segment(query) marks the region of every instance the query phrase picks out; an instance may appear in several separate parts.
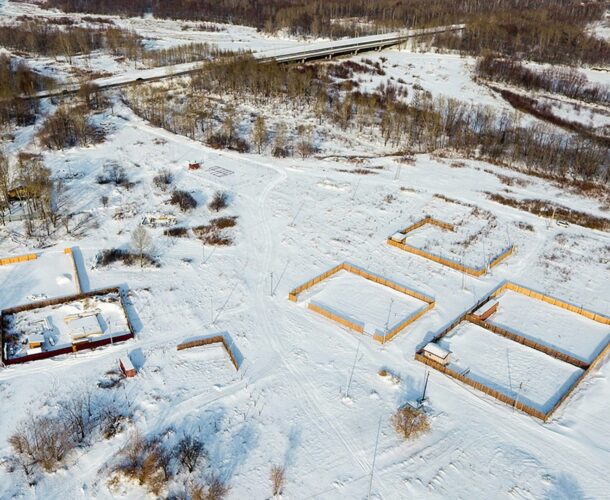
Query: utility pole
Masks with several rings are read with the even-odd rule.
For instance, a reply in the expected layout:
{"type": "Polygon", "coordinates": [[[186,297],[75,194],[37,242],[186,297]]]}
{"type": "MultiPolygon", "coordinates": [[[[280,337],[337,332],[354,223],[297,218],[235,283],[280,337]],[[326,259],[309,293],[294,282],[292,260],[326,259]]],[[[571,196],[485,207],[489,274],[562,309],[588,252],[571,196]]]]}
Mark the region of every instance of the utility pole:
{"type": "Polygon", "coordinates": [[[425,379],[423,391],[422,395],[419,401],[419,405],[421,406],[421,405],[426,399],[426,394],[429,376],[429,372],[430,371],[426,370],[426,374],[425,379]]]}
{"type": "Polygon", "coordinates": [[[380,416],[378,424],[378,427],[376,441],[375,445],[373,461],[372,464],[370,477],[368,494],[367,499],[370,500],[371,496],[372,487],[374,472],[376,457],[378,446],[379,437],[381,424],[381,419],[382,417],[380,416]]]}
{"type": "Polygon", "coordinates": [[[358,357],[361,340],[359,338],[358,346],[357,344],[357,349],[353,365],[351,371],[346,390],[345,397],[347,398],[349,395],[349,391],[351,384],[354,372],[358,357]]]}
{"type": "Polygon", "coordinates": [[[358,180],[358,181],[355,189],[352,196],[352,199],[353,201],[358,190],[361,179],[358,180]]]}

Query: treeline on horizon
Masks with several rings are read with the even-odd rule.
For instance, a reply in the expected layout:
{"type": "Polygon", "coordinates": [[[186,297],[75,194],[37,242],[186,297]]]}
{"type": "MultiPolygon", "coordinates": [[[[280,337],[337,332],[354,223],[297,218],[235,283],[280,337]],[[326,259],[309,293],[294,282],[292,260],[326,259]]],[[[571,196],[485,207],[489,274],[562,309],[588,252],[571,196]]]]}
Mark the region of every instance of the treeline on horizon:
{"type": "Polygon", "coordinates": [[[129,0],[48,0],[46,5],[70,12],[140,16],[150,12],[156,17],[183,20],[202,20],[245,25],[269,32],[285,30],[294,35],[324,36],[334,38],[372,33],[394,29],[440,25],[465,22],[467,27],[463,36],[454,34],[439,37],[438,42],[441,46],[476,55],[488,50],[505,55],[522,57],[546,62],[604,64],[610,59],[610,44],[586,33],[586,24],[602,18],[608,6],[608,1],[546,0],[401,0],[320,0],[307,2],[303,0],[129,0]]]}

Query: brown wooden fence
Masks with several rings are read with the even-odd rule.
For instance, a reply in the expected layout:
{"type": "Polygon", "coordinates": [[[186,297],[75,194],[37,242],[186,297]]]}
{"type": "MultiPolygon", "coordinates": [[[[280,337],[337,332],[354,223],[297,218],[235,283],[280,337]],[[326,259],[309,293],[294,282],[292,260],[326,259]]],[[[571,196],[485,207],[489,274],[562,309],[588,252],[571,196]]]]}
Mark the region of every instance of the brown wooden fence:
{"type": "Polygon", "coordinates": [[[72,295],[54,298],[30,303],[5,309],[0,312],[0,330],[2,349],[2,360],[3,364],[8,365],[50,358],[59,355],[90,349],[94,349],[101,346],[124,341],[135,337],[135,333],[125,306],[125,298],[119,287],[110,287],[72,295]],[[58,349],[12,358],[7,358],[5,353],[6,331],[6,321],[8,316],[18,313],[35,309],[81,300],[85,298],[109,294],[114,292],[118,295],[128,328],[129,333],[124,334],[92,341],[75,343],[70,346],[58,349]]]}
{"type": "Polygon", "coordinates": [[[570,311],[588,318],[592,320],[603,324],[610,325],[610,317],[606,315],[599,313],[574,305],[562,300],[512,282],[504,282],[500,288],[494,293],[495,297],[507,289],[553,305],[560,308],[570,311]]]}
{"type": "Polygon", "coordinates": [[[334,312],[320,304],[316,303],[312,301],[308,304],[308,308],[313,311],[321,315],[346,327],[359,333],[364,333],[364,327],[363,323],[355,321],[334,312]]]}
{"type": "Polygon", "coordinates": [[[499,400],[517,409],[542,420],[547,419],[547,414],[525,404],[517,399],[508,396],[488,386],[478,382],[447,367],[435,362],[432,360],[423,356],[420,351],[415,354],[415,359],[451,377],[499,400]]]}
{"type": "Polygon", "coordinates": [[[579,359],[540,343],[536,342],[521,335],[512,332],[496,325],[491,324],[484,320],[481,320],[474,315],[468,314],[465,319],[479,326],[486,330],[538,351],[582,369],[587,369],[590,364],[585,361],[579,359]]]}
{"type": "MultiPolygon", "coordinates": [[[[417,320],[427,312],[433,308],[435,304],[435,299],[422,293],[390,280],[352,264],[345,262],[332,268],[326,272],[292,290],[289,294],[289,300],[296,302],[299,294],[321,282],[342,270],[355,274],[375,283],[388,287],[394,290],[417,299],[426,303],[427,306],[412,314],[390,330],[382,335],[376,334],[372,337],[377,341],[383,343],[388,341],[395,337],[398,333],[417,320]]],[[[364,328],[363,324],[342,316],[318,303],[310,302],[308,308],[359,333],[364,333],[364,328]]]]}
{"type": "MultiPolygon", "coordinates": [[[[514,246],[512,245],[502,251],[482,267],[475,267],[467,266],[449,259],[426,251],[408,244],[395,241],[391,237],[386,240],[388,244],[407,252],[412,253],[445,266],[473,276],[479,277],[487,273],[489,269],[495,267],[511,255],[514,251],[514,246]]],[[[405,235],[427,224],[435,225],[449,231],[454,231],[455,229],[453,225],[433,218],[428,216],[402,230],[401,233],[405,235]]]]}
{"type": "Polygon", "coordinates": [[[604,324],[610,324],[610,319],[605,315],[578,307],[572,304],[511,282],[503,282],[474,305],[438,332],[430,342],[436,342],[446,335],[464,321],[469,321],[492,332],[571,364],[585,370],[581,374],[547,413],[542,412],[518,402],[515,407],[515,400],[491,388],[470,379],[421,355],[423,346],[417,351],[415,358],[431,367],[449,375],[492,396],[544,421],[548,420],[554,413],[568,398],[581,382],[610,352],[610,340],[599,354],[590,364],[564,353],[560,352],[502,328],[479,319],[473,313],[491,299],[501,294],[504,290],[509,289],[514,291],[568,310],[604,324]]]}
{"type": "Polygon", "coordinates": [[[178,351],[186,349],[218,343],[221,344],[228,355],[232,363],[236,370],[239,370],[239,364],[236,357],[233,352],[231,346],[227,342],[223,335],[216,335],[214,336],[206,337],[187,342],[177,345],[177,349],[178,351]]]}
{"type": "Polygon", "coordinates": [[[72,248],[69,247],[64,249],[64,253],[69,256],[71,261],[74,279],[75,286],[77,290],[77,293],[82,293],[82,285],[79,274],[77,265],[73,253],[72,248]]]}

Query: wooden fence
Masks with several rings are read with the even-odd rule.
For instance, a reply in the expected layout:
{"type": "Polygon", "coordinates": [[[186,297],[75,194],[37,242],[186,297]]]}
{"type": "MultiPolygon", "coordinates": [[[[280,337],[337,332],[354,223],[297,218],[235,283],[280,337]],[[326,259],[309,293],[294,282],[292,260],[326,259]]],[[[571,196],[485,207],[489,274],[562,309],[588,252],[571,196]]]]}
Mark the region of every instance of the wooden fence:
{"type": "Polygon", "coordinates": [[[313,311],[321,315],[346,327],[359,333],[364,333],[364,323],[361,322],[354,319],[348,318],[335,312],[321,304],[313,301],[309,301],[308,308],[313,311]]]}
{"type": "MultiPolygon", "coordinates": [[[[376,274],[353,264],[345,262],[332,268],[324,273],[292,290],[289,294],[289,299],[296,302],[299,294],[321,282],[342,270],[355,274],[375,283],[388,287],[396,291],[417,299],[426,303],[427,306],[417,311],[400,322],[387,332],[377,333],[373,336],[375,340],[382,343],[387,342],[434,307],[435,303],[435,299],[422,293],[376,274]]],[[[343,316],[318,303],[310,301],[308,308],[359,333],[364,333],[364,324],[351,318],[343,316]]]]}
{"type": "MultiPolygon", "coordinates": [[[[514,251],[514,246],[512,245],[501,251],[498,255],[493,257],[483,267],[477,267],[467,266],[450,259],[421,249],[407,244],[395,241],[391,237],[387,239],[387,243],[392,246],[435,262],[445,266],[473,276],[479,277],[487,273],[489,269],[495,267],[511,255],[514,251]]],[[[401,233],[405,235],[427,224],[434,225],[446,230],[452,231],[456,230],[453,225],[433,218],[428,216],[402,230],[401,233]]]]}
{"type": "Polygon", "coordinates": [[[477,389],[542,420],[547,421],[579,385],[586,376],[610,353],[610,340],[590,364],[567,354],[538,343],[500,327],[488,323],[476,317],[473,313],[491,299],[496,297],[507,289],[520,293],[581,315],[603,324],[610,324],[610,317],[594,312],[511,282],[503,282],[485,296],[474,305],[440,330],[430,342],[437,342],[464,321],[469,321],[493,333],[503,336],[521,344],[539,351],[584,370],[581,374],[548,412],[544,413],[521,403],[495,390],[460,374],[427,358],[422,355],[422,345],[416,353],[415,358],[429,366],[438,370],[477,389]]]}
{"type": "Polygon", "coordinates": [[[420,351],[415,354],[415,359],[451,377],[499,400],[517,409],[542,420],[547,419],[547,414],[525,404],[517,399],[508,396],[486,385],[480,383],[432,360],[423,356],[420,351]]]}
{"type": "Polygon", "coordinates": [[[72,266],[75,286],[77,290],[77,293],[82,293],[82,285],[79,274],[77,266],[72,248],[69,247],[64,249],[64,253],[70,257],[72,266]]]}
{"type": "Polygon", "coordinates": [[[239,370],[239,364],[236,357],[233,352],[231,346],[227,342],[223,335],[216,335],[214,336],[206,337],[187,342],[177,345],[177,349],[178,351],[186,349],[218,343],[221,344],[228,355],[232,363],[236,370],[239,370]]]}
{"type": "Polygon", "coordinates": [[[575,313],[597,322],[608,325],[610,325],[610,317],[603,314],[588,310],[557,298],[545,294],[515,283],[506,281],[494,293],[494,296],[497,296],[507,289],[547,303],[555,306],[575,313]]]}
{"type": "Polygon", "coordinates": [[[32,253],[13,257],[0,258],[0,266],[18,263],[34,260],[38,258],[37,254],[32,253]]]}
{"type": "Polygon", "coordinates": [[[60,355],[90,349],[94,349],[101,346],[124,341],[135,337],[135,333],[125,306],[125,298],[119,287],[109,287],[78,294],[54,298],[30,303],[5,309],[0,312],[0,332],[2,348],[2,360],[3,364],[8,365],[50,358],[60,355]],[[7,333],[6,328],[7,317],[14,314],[35,309],[76,301],[91,297],[110,294],[111,293],[117,293],[125,318],[129,333],[87,342],[78,342],[66,347],[13,358],[7,358],[5,347],[7,333]]]}
{"type": "Polygon", "coordinates": [[[471,314],[468,314],[465,319],[470,322],[486,330],[543,353],[584,370],[589,367],[589,363],[547,346],[534,341],[523,336],[512,332],[504,328],[491,324],[484,320],[482,320],[471,314]]]}

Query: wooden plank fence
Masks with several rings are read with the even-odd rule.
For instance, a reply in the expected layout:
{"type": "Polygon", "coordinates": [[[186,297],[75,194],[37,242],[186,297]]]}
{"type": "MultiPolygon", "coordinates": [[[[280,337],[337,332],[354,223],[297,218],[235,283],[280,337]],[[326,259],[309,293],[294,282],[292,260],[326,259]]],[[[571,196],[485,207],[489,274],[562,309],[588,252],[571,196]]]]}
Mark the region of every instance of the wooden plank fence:
{"type": "MultiPolygon", "coordinates": [[[[435,304],[435,299],[420,292],[385,278],[353,264],[343,262],[313,279],[306,282],[294,289],[289,294],[289,300],[296,302],[299,294],[321,282],[342,270],[355,274],[375,283],[388,287],[396,291],[417,299],[426,303],[427,306],[417,311],[403,320],[387,332],[377,333],[372,337],[377,341],[383,343],[388,341],[395,337],[398,333],[417,320],[427,312],[433,308],[435,304]]],[[[364,333],[364,324],[353,319],[341,315],[318,303],[310,301],[308,308],[348,328],[360,333],[364,333]]]]}
{"type": "MultiPolygon", "coordinates": [[[[390,237],[386,240],[388,244],[402,250],[422,257],[458,271],[474,276],[478,277],[482,276],[488,272],[488,270],[498,265],[511,255],[514,251],[514,246],[512,245],[501,251],[497,256],[493,257],[482,267],[477,267],[467,266],[447,258],[421,249],[408,244],[395,241],[390,237]]],[[[405,235],[427,224],[434,225],[446,230],[452,231],[456,230],[453,225],[428,216],[402,230],[401,233],[405,235]]]]}
{"type": "Polygon", "coordinates": [[[78,294],[48,299],[5,309],[0,312],[0,333],[2,348],[2,361],[4,365],[9,365],[50,358],[64,354],[90,349],[94,349],[101,346],[125,341],[135,337],[135,333],[127,312],[124,295],[119,287],[108,287],[78,294]],[[55,305],[76,301],[91,297],[110,294],[111,293],[117,293],[125,318],[129,333],[92,341],[75,343],[70,346],[58,349],[12,358],[7,358],[5,349],[6,335],[6,325],[7,317],[17,313],[45,307],[55,305]]]}
{"type": "Polygon", "coordinates": [[[546,422],[554,413],[569,397],[584,379],[610,352],[610,340],[593,361],[589,363],[536,342],[480,319],[473,315],[475,311],[489,301],[508,289],[520,293],[581,315],[603,324],[610,324],[610,318],[605,315],[588,310],[517,284],[505,281],[499,285],[474,305],[443,328],[434,336],[431,342],[436,342],[446,335],[464,321],[469,321],[493,333],[503,336],[521,344],[583,369],[582,373],[548,412],[544,413],[517,401],[493,389],[462,375],[427,358],[422,355],[422,345],[416,353],[415,358],[429,366],[469,385],[510,405],[546,422]]]}
{"type": "Polygon", "coordinates": [[[575,313],[597,322],[608,325],[610,325],[610,317],[606,315],[592,311],[557,298],[553,297],[516,283],[507,281],[503,283],[501,287],[493,295],[497,296],[507,289],[547,303],[555,306],[575,313]]]}
{"type": "Polygon", "coordinates": [[[227,342],[223,335],[216,335],[214,336],[206,337],[187,342],[180,344],[176,347],[178,351],[217,343],[221,344],[228,355],[235,369],[239,371],[239,364],[236,357],[233,352],[231,346],[227,342]]]}
{"type": "Polygon", "coordinates": [[[419,352],[415,354],[415,359],[457,380],[499,400],[517,409],[542,420],[546,420],[547,414],[525,404],[517,399],[511,397],[488,386],[478,382],[430,359],[425,357],[419,352]]]}
{"type": "Polygon", "coordinates": [[[538,351],[557,359],[582,369],[588,369],[589,363],[540,343],[536,342],[521,335],[512,332],[504,328],[491,324],[484,320],[480,319],[474,315],[470,314],[464,319],[486,330],[538,351]]]}
{"type": "Polygon", "coordinates": [[[0,258],[0,266],[24,262],[38,259],[38,255],[34,253],[27,254],[13,257],[0,258]]]}

